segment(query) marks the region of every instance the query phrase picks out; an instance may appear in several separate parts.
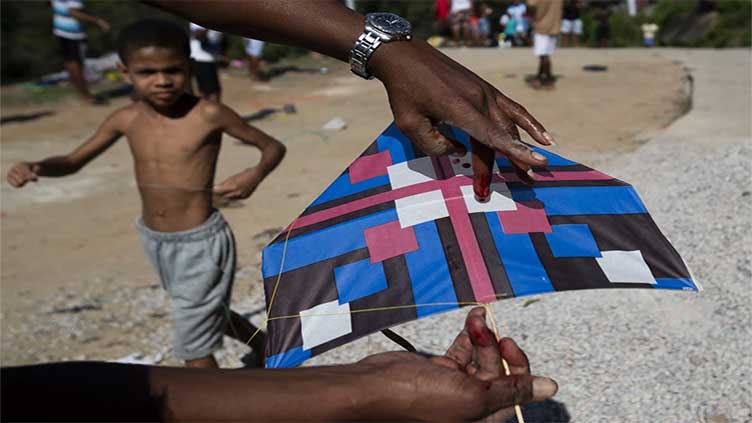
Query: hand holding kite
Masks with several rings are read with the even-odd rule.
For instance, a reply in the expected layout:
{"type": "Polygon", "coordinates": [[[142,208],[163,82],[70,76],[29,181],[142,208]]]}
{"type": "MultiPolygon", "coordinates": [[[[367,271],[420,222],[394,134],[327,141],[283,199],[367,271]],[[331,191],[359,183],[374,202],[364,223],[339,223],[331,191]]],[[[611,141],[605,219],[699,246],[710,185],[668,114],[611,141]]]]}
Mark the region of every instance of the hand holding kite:
{"type": "Polygon", "coordinates": [[[391,412],[398,412],[388,418],[398,417],[408,420],[436,421],[440,420],[465,421],[484,418],[490,421],[500,421],[514,414],[513,405],[535,401],[541,401],[552,397],[559,387],[550,379],[531,376],[528,359],[511,338],[504,338],[497,342],[485,322],[485,308],[477,307],[469,312],[463,329],[443,356],[427,359],[416,354],[404,352],[393,352],[371,355],[359,363],[376,367],[375,373],[384,375],[390,386],[384,392],[390,392],[393,399],[391,412]],[[501,359],[507,360],[512,375],[507,376],[502,373],[501,359]]]}

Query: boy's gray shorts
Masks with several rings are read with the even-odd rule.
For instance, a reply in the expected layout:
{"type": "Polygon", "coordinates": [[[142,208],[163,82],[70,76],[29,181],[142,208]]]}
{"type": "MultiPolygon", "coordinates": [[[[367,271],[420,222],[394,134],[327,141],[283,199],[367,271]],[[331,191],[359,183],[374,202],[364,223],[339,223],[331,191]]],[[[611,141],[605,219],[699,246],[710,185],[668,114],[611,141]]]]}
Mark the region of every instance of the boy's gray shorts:
{"type": "Polygon", "coordinates": [[[177,232],[158,232],[145,227],[142,218],[138,220],[137,225],[144,250],[160,277],[162,286],[172,298],[171,314],[175,331],[173,350],[176,356],[184,361],[206,357],[222,346],[222,338],[227,326],[236,259],[235,242],[230,228],[219,211],[215,210],[205,223],[193,229],[177,232]]]}

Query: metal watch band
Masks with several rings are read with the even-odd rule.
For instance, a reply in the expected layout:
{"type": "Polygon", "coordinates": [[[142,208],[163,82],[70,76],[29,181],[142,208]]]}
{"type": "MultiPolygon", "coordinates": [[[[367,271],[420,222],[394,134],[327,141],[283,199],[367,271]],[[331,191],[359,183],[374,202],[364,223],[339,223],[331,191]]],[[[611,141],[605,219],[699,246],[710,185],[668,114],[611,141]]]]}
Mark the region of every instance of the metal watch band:
{"type": "Polygon", "coordinates": [[[351,49],[349,61],[352,72],[361,77],[367,79],[371,79],[374,77],[367,71],[367,64],[374,51],[383,43],[381,39],[375,32],[367,31],[360,35],[353,48],[351,49]]]}

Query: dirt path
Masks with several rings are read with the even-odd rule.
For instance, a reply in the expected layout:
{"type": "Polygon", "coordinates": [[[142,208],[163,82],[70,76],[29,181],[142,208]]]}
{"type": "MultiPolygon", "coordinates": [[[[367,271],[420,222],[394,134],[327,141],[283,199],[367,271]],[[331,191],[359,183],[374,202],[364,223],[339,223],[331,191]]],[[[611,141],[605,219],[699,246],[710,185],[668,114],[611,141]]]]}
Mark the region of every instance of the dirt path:
{"type": "MultiPolygon", "coordinates": [[[[159,352],[169,344],[169,320],[166,314],[166,301],[142,253],[133,224],[140,211],[127,145],[121,142],[77,175],[63,179],[46,179],[20,191],[2,184],[2,365],[75,358],[112,359],[134,351],[159,352]]],[[[262,308],[259,268],[261,249],[280,227],[290,222],[326,185],[392,121],[383,87],[377,81],[365,82],[350,74],[345,65],[322,59],[307,59],[305,65],[330,67],[329,74],[289,73],[266,84],[252,85],[239,75],[223,78],[225,101],[243,114],[288,103],[296,104],[297,114],[277,113],[255,124],[289,146],[286,161],[250,199],[239,206],[222,210],[238,236],[239,268],[233,301],[247,314],[262,308]],[[321,126],[335,115],[347,120],[347,129],[337,132],[322,131],[321,126]]],[[[536,63],[529,50],[480,50],[460,49],[447,52],[523,104],[546,125],[560,143],[556,150],[576,160],[596,166],[613,155],[630,151],[671,122],[681,108],[685,89],[682,67],[646,50],[563,50],[555,56],[554,71],[562,76],[555,92],[532,91],[524,84],[524,76],[534,70],[536,63]],[[583,72],[582,65],[605,64],[610,70],[602,73],[583,72]]],[[[0,142],[2,174],[17,160],[34,160],[68,151],[90,134],[107,113],[128,101],[122,98],[105,109],[81,107],[72,99],[52,106],[55,115],[31,122],[3,125],[0,142]]],[[[218,178],[222,178],[254,163],[258,154],[227,139],[220,158],[218,178]]],[[[3,108],[3,116],[33,110],[3,108]]]]}

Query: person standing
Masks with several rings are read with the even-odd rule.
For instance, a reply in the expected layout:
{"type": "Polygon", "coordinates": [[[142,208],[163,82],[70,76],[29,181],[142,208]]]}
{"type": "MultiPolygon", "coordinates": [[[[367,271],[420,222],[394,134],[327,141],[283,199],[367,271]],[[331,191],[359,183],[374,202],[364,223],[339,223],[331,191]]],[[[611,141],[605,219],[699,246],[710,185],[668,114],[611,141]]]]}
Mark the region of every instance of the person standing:
{"type": "Polygon", "coordinates": [[[84,102],[91,104],[103,104],[104,100],[91,95],[84,73],[83,59],[85,55],[85,42],[87,37],[83,27],[82,22],[96,23],[102,31],[106,32],[110,31],[110,24],[104,19],[84,12],[83,0],[52,0],[51,4],[53,11],[53,33],[58,40],[60,45],[65,69],[68,73],[71,82],[84,102]]]}
{"type": "Polygon", "coordinates": [[[539,64],[537,76],[532,83],[534,88],[538,88],[542,87],[550,89],[554,88],[555,80],[553,76],[551,58],[555,49],[562,19],[563,9],[563,0],[529,0],[528,4],[534,17],[534,53],[539,59],[539,64]]]}
{"type": "Polygon", "coordinates": [[[248,67],[250,79],[253,81],[259,81],[258,70],[261,62],[264,45],[264,41],[248,38],[243,38],[246,55],[248,56],[248,67]]]}
{"type": "Polygon", "coordinates": [[[566,0],[566,1],[563,7],[563,18],[561,22],[562,44],[563,47],[579,47],[579,40],[583,32],[583,25],[580,16],[581,13],[580,0],[566,0]]]}
{"type": "Polygon", "coordinates": [[[195,23],[190,23],[190,49],[191,57],[194,62],[194,73],[200,94],[206,100],[218,103],[221,101],[221,87],[219,79],[219,71],[217,62],[221,55],[223,36],[221,32],[207,29],[195,23]]]}
{"type": "Polygon", "coordinates": [[[473,16],[473,0],[451,0],[450,17],[452,24],[452,30],[454,43],[455,47],[460,45],[460,32],[462,31],[464,43],[466,45],[475,41],[475,35],[472,27],[471,20],[473,16]]]}

